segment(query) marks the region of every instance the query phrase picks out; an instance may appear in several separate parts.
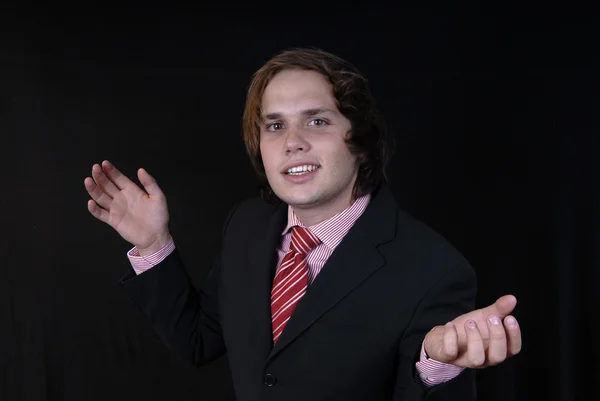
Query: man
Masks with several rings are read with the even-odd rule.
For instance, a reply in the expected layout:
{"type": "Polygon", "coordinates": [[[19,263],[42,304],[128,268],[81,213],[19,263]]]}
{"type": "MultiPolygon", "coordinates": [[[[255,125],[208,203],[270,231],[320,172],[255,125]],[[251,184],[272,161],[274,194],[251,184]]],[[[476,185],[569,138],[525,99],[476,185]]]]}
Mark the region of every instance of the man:
{"type": "Polygon", "coordinates": [[[476,398],[473,369],[494,365],[521,351],[521,334],[515,318],[510,315],[517,301],[509,294],[486,308],[473,311],[476,283],[474,271],[460,254],[438,234],[400,210],[385,183],[384,172],[393,148],[365,80],[351,64],[321,50],[298,49],[279,54],[257,71],[250,86],[243,121],[244,140],[263,189],[263,198],[243,202],[230,213],[223,230],[222,246],[203,289],[194,290],[168,229],[169,216],[166,199],[155,180],[143,168],[137,172],[143,191],[107,161],[95,166],[84,184],[92,198],[87,205],[92,215],[108,224],[135,247],[128,254],[133,268],[120,283],[150,320],[164,342],[189,364],[206,364],[227,352],[237,398],[241,401],[252,400],[472,400],[476,398]]]}

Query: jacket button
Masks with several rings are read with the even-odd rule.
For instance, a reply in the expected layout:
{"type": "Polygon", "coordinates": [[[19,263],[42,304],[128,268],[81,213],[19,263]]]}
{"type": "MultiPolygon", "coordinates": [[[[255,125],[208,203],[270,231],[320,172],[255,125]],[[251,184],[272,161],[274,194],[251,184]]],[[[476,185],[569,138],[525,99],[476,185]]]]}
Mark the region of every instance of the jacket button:
{"type": "Polygon", "coordinates": [[[274,386],[277,381],[276,377],[272,374],[268,373],[264,375],[264,383],[265,385],[270,387],[274,386]]]}

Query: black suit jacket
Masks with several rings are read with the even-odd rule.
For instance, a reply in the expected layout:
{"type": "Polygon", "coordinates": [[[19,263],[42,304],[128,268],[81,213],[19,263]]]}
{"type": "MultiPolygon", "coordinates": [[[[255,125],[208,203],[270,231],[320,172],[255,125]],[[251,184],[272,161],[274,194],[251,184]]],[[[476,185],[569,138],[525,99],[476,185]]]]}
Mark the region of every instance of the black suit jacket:
{"type": "Polygon", "coordinates": [[[150,320],[162,340],[185,361],[193,365],[206,364],[227,352],[237,400],[242,401],[272,400],[283,401],[474,400],[476,396],[474,372],[468,369],[451,381],[428,390],[420,383],[415,366],[425,334],[432,328],[474,309],[476,277],[468,262],[442,237],[401,210],[385,186],[374,192],[370,204],[336,249],[297,306],[276,346],[272,345],[270,306],[270,290],[276,266],[276,249],[280,244],[282,231],[287,221],[287,205],[271,206],[256,198],[242,203],[230,214],[224,227],[221,249],[203,288],[198,291],[193,287],[177,250],[153,268],[137,276],[131,269],[121,281],[122,286],[150,320]]]}

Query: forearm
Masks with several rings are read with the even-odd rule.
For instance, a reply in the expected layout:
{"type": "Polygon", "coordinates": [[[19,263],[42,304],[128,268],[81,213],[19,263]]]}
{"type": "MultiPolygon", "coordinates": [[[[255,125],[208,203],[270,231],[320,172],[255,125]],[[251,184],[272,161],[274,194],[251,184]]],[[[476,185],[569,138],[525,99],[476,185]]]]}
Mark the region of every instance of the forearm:
{"type": "Polygon", "coordinates": [[[138,275],[132,270],[119,282],[150,321],[155,330],[164,343],[187,363],[193,365],[199,365],[210,362],[224,353],[224,347],[219,322],[217,301],[218,281],[218,262],[210,275],[205,288],[199,292],[194,288],[177,251],[173,250],[158,264],[138,275]]]}
{"type": "Polygon", "coordinates": [[[418,367],[422,362],[423,341],[427,332],[437,325],[444,324],[458,316],[474,309],[474,301],[476,290],[476,280],[474,272],[467,262],[463,265],[459,265],[449,269],[444,276],[439,278],[424,297],[415,312],[414,316],[401,341],[399,352],[396,390],[394,396],[394,401],[421,400],[451,400],[458,399],[466,401],[476,400],[474,373],[471,369],[463,370],[457,375],[446,381],[441,381],[432,386],[420,377],[418,367]]]}

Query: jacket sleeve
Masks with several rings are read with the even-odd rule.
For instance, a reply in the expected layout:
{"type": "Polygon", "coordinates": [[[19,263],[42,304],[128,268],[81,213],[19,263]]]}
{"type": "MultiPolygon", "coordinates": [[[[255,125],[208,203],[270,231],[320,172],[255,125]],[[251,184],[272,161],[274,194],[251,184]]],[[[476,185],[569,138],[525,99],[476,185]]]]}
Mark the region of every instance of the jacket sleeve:
{"type": "MultiPolygon", "coordinates": [[[[151,323],[155,331],[168,348],[177,354],[185,363],[195,366],[206,364],[226,353],[221,329],[218,304],[220,283],[221,255],[222,249],[219,250],[202,288],[198,290],[194,287],[176,248],[169,256],[152,268],[138,275],[131,268],[119,282],[129,296],[151,323]]],[[[224,234],[236,209],[234,207],[227,217],[222,234],[224,234]]]]}
{"type": "Polygon", "coordinates": [[[399,345],[399,353],[396,385],[394,395],[394,401],[448,401],[452,400],[473,401],[477,399],[475,376],[475,371],[471,369],[464,369],[459,375],[448,381],[428,388],[419,376],[414,363],[419,360],[422,343],[426,334],[436,325],[442,325],[465,313],[474,310],[475,298],[477,287],[475,272],[467,262],[463,262],[448,271],[438,280],[433,285],[421,301],[399,345]]]}

